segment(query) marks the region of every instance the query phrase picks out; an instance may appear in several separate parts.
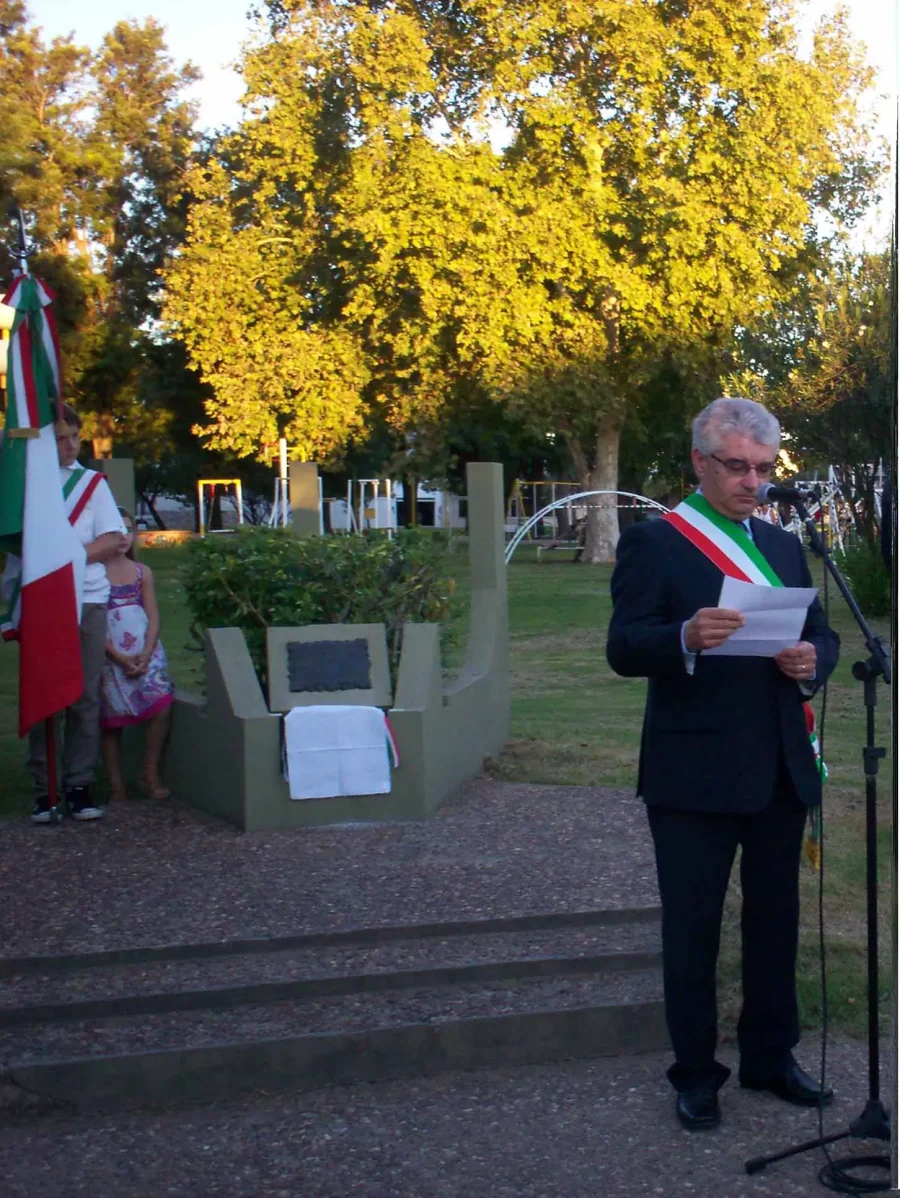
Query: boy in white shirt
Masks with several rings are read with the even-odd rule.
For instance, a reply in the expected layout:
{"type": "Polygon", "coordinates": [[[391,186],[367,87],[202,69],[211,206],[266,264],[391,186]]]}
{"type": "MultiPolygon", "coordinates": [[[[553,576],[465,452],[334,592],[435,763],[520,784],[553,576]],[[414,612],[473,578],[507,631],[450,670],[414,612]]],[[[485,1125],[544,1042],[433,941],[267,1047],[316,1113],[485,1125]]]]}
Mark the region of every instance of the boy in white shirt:
{"type": "MultiPolygon", "coordinates": [[[[116,554],[125,536],[125,527],[105,477],[83,468],[76,462],[80,446],[81,419],[72,407],[65,404],[61,407],[62,421],[57,427],[57,449],[60,467],[60,477],[72,526],[87,551],[82,593],[81,646],[85,688],[82,696],[62,714],[64,730],[61,764],[62,789],[71,818],[81,821],[100,818],[103,813],[91,800],[100,743],[99,708],[101,678],[105,657],[107,606],[109,587],[104,562],[116,554]]],[[[30,729],[28,768],[35,781],[37,796],[31,820],[36,823],[51,823],[47,773],[45,729],[42,723],[30,729]]]]}

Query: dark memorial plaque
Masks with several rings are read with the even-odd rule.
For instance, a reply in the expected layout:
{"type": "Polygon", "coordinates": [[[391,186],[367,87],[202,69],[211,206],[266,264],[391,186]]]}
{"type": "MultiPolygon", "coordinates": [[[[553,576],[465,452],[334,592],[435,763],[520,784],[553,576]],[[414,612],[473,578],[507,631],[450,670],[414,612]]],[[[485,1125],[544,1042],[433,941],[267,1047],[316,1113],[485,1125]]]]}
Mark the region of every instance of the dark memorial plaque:
{"type": "Polygon", "coordinates": [[[392,696],[385,630],[382,624],[287,626],[267,629],[267,659],[269,671],[269,707],[272,712],[286,712],[299,705],[364,705],[390,707],[392,696]]]}
{"type": "Polygon", "coordinates": [[[348,640],[289,641],[287,647],[288,684],[290,693],[334,692],[368,690],[372,687],[369,645],[366,637],[348,640]]]}

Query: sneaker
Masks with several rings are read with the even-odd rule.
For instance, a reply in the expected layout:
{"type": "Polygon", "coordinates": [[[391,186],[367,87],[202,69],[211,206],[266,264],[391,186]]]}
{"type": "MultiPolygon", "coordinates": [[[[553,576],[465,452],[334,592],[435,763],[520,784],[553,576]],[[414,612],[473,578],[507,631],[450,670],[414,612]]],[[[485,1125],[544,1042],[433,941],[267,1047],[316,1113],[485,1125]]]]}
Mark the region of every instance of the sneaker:
{"type": "MultiPolygon", "coordinates": [[[[32,822],[36,824],[49,824],[54,822],[54,816],[50,806],[49,796],[44,795],[37,798],[31,817],[32,822]]],[[[60,809],[57,809],[56,816],[57,820],[62,818],[62,813],[60,809]]]]}
{"type": "Polygon", "coordinates": [[[89,787],[82,786],[72,788],[67,792],[66,797],[69,813],[74,820],[83,821],[99,819],[104,815],[102,809],[92,804],[89,787]]]}

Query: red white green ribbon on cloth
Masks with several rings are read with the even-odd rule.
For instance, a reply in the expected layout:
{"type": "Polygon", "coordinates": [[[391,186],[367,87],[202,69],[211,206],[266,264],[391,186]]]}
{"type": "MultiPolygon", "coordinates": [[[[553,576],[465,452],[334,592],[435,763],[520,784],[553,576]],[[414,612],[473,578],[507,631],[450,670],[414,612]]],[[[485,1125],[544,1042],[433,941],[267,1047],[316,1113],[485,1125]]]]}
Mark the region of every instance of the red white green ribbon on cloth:
{"type": "MultiPolygon", "coordinates": [[[[700,492],[694,492],[683,500],[676,508],[661,517],[688,540],[727,576],[754,584],[782,587],[783,583],[758,548],[744,525],[730,520],[717,511],[700,492]]],[[[821,812],[818,806],[810,809],[809,826],[805,848],[806,855],[815,868],[819,868],[821,857],[821,812]]],[[[806,723],[817,766],[823,781],[827,778],[827,768],[820,755],[815,716],[810,703],[803,703],[806,723]]]]}

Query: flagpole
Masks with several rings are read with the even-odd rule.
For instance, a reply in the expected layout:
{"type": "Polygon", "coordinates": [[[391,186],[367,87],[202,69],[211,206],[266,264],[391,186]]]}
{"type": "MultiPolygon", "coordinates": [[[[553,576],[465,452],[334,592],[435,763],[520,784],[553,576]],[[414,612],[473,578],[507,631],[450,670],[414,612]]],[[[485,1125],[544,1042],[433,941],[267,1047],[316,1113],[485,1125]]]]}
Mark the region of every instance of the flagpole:
{"type": "Polygon", "coordinates": [[[45,750],[48,785],[48,799],[51,821],[57,823],[62,817],[59,807],[57,761],[57,751],[55,729],[55,716],[50,716],[45,721],[45,750]]]}
{"type": "MultiPolygon", "coordinates": [[[[44,722],[45,754],[47,771],[48,799],[51,821],[57,823],[62,817],[59,805],[56,734],[55,729],[55,716],[49,716],[44,722]]],[[[20,206],[17,210],[19,245],[12,253],[19,263],[22,275],[29,275],[28,258],[31,251],[26,234],[24,212],[20,206]]],[[[39,436],[39,430],[28,429],[26,435],[39,436]]],[[[9,434],[24,433],[26,430],[14,430],[9,434]]]]}
{"type": "Polygon", "coordinates": [[[19,260],[23,274],[29,274],[27,259],[30,252],[25,230],[25,223],[23,211],[20,206],[17,210],[17,216],[19,236],[19,247],[17,251],[13,251],[13,256],[19,260]]]}

